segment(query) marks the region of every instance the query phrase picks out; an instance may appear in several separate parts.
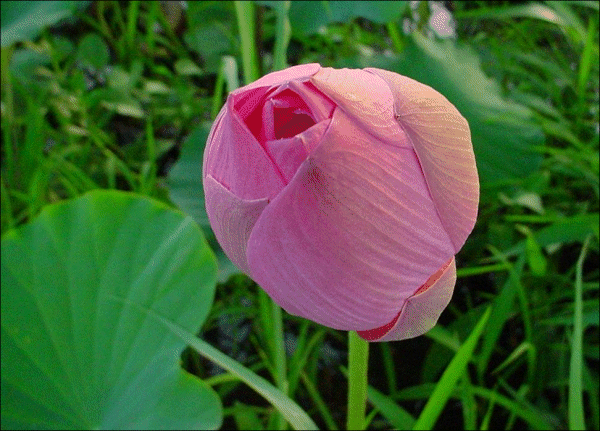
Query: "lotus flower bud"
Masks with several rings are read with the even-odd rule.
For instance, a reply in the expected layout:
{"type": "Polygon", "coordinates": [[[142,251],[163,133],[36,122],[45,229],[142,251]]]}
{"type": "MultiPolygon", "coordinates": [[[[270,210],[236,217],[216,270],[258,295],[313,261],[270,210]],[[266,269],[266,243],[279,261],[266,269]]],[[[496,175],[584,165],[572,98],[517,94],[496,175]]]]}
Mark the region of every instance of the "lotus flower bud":
{"type": "Polygon", "coordinates": [[[415,337],[431,329],[450,300],[456,279],[455,257],[475,224],[479,197],[478,177],[468,123],[448,100],[432,88],[404,76],[372,67],[362,70],[322,68],[319,64],[305,64],[275,72],[231,93],[213,125],[204,153],[203,176],[207,213],[214,232],[225,253],[239,269],[249,275],[286,311],[335,329],[355,330],[368,341],[389,341],[415,337]]]}

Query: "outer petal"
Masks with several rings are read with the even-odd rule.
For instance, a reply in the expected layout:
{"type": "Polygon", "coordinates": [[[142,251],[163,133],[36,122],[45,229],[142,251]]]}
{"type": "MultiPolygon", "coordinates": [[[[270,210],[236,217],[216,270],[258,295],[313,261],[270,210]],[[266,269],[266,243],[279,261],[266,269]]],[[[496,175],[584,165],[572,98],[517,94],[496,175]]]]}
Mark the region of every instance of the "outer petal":
{"type": "Polygon", "coordinates": [[[369,341],[396,341],[419,336],[430,330],[436,323],[442,312],[451,300],[456,280],[456,272],[455,259],[453,258],[441,267],[413,296],[407,299],[401,311],[396,318],[384,326],[371,330],[357,332],[361,337],[369,341]]]}
{"type": "Polygon", "coordinates": [[[283,70],[270,73],[247,85],[239,88],[229,94],[235,95],[255,88],[276,86],[291,80],[301,80],[312,76],[320,70],[321,68],[320,64],[316,63],[309,64],[306,64],[294,66],[283,70]]]}
{"type": "Polygon", "coordinates": [[[386,82],[377,76],[359,69],[342,69],[322,68],[310,80],[317,88],[335,102],[338,107],[342,109],[368,132],[383,142],[393,145],[400,145],[411,146],[404,136],[393,116],[394,100],[386,82]]]}
{"type": "Polygon", "coordinates": [[[233,97],[229,96],[226,106],[222,109],[214,123],[208,139],[204,155],[203,177],[211,176],[234,195],[243,200],[271,198],[277,195],[284,185],[283,177],[264,149],[233,110],[233,97]]]}
{"type": "Polygon", "coordinates": [[[243,272],[249,273],[246,250],[249,237],[256,221],[268,203],[268,199],[246,200],[239,199],[210,175],[204,178],[204,186],[207,212],[213,232],[230,260],[243,272]]]}
{"type": "Polygon", "coordinates": [[[385,70],[371,68],[365,70],[382,78],[389,86],[394,97],[394,110],[398,122],[411,139],[420,162],[430,191],[443,224],[451,238],[457,253],[472,230],[476,220],[479,197],[479,182],[468,123],[454,106],[442,95],[430,87],[411,79],[385,70]]]}
{"type": "Polygon", "coordinates": [[[366,330],[386,324],[396,317],[405,301],[439,268],[453,256],[452,244],[441,224],[423,178],[417,158],[412,149],[384,144],[360,127],[342,110],[336,109],[323,141],[300,167],[293,179],[264,210],[251,233],[247,249],[250,276],[269,293],[274,300],[289,312],[337,329],[366,330]]]}

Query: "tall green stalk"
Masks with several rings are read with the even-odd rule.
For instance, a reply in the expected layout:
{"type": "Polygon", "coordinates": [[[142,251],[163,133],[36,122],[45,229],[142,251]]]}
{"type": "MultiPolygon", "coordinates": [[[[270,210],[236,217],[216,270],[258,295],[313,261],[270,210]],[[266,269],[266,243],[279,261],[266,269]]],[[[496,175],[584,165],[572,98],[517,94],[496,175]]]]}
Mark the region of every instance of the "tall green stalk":
{"type": "Polygon", "coordinates": [[[591,235],[586,238],[576,265],[575,297],[574,306],[574,320],[571,347],[571,354],[569,378],[569,386],[568,409],[569,429],[585,430],[585,421],[583,395],[583,321],[583,290],[582,283],[583,265],[589,244],[591,239],[591,235]]]}
{"type": "Polygon", "coordinates": [[[281,1],[275,3],[274,7],[276,11],[276,33],[274,51],[274,57],[273,70],[275,71],[285,69],[287,66],[286,57],[287,49],[291,35],[291,29],[288,17],[288,13],[291,3],[290,1],[281,1]]]}
{"type": "Polygon", "coordinates": [[[235,6],[239,31],[240,37],[243,69],[245,85],[251,83],[259,78],[259,71],[258,58],[255,40],[255,20],[254,3],[247,1],[234,1],[235,6]]]}
{"type": "Polygon", "coordinates": [[[347,430],[364,430],[366,426],[365,419],[367,392],[367,387],[369,343],[363,339],[354,331],[349,331],[349,335],[348,386],[347,430]]]}

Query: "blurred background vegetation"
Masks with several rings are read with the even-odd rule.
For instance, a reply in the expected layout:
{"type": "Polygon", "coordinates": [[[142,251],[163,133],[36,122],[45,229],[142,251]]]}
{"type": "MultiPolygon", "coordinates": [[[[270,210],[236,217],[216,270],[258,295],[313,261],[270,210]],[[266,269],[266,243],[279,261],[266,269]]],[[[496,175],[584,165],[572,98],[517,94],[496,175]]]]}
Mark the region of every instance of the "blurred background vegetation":
{"type": "MultiPolygon", "coordinates": [[[[398,414],[417,416],[439,376],[489,304],[495,308],[471,367],[436,425],[441,428],[599,428],[598,346],[598,214],[599,188],[598,3],[585,1],[537,2],[354,2],[348,1],[247,3],[241,18],[233,2],[93,2],[2,2],[1,122],[2,126],[1,232],[30,221],[44,206],[100,188],[130,190],[185,209],[202,226],[220,260],[218,295],[201,337],[267,378],[273,369],[260,289],[226,260],[210,231],[202,205],[201,158],[208,131],[228,92],[243,84],[245,75],[240,25],[253,23],[259,75],[273,71],[277,32],[288,30],[287,65],[315,62],[334,67],[379,67],[397,72],[433,86],[457,106],[470,123],[482,187],[480,214],[475,230],[457,259],[459,276],[453,300],[434,330],[418,339],[372,345],[370,371],[370,429],[398,427],[398,414]]],[[[285,324],[290,394],[323,428],[335,429],[344,425],[346,380],[339,366],[346,364],[346,334],[286,315],[285,324]]],[[[219,378],[219,369],[187,350],[182,357],[184,367],[211,382],[225,402],[226,428],[257,429],[272,427],[273,409],[238,382],[219,378]]]]}

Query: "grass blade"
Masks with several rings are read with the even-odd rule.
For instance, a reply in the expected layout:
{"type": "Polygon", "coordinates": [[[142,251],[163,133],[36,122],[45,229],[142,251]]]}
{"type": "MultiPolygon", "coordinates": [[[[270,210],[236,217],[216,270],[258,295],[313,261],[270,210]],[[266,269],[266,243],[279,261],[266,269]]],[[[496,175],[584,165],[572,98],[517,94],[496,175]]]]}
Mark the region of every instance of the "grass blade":
{"type": "Polygon", "coordinates": [[[291,3],[290,1],[282,1],[273,3],[276,13],[276,32],[274,52],[274,60],[273,71],[282,70],[287,67],[287,50],[291,35],[291,29],[288,17],[288,13],[291,3]]]}
{"type": "MultiPolygon", "coordinates": [[[[522,253],[518,260],[510,270],[510,275],[508,279],[500,292],[496,297],[494,301],[494,312],[487,331],[484,337],[481,354],[478,361],[478,367],[479,379],[481,380],[486,369],[490,358],[496,346],[504,326],[510,316],[519,287],[521,277],[526,256],[522,253]]],[[[508,261],[504,260],[503,264],[510,265],[508,261]]]]}
{"type": "Polygon", "coordinates": [[[368,399],[392,425],[396,429],[410,429],[414,424],[415,420],[412,415],[400,406],[391,398],[378,391],[369,385],[368,390],[368,399]]]}
{"type": "Polygon", "coordinates": [[[456,354],[442,375],[426,405],[416,422],[413,429],[432,429],[436,421],[454,390],[456,383],[465,371],[467,365],[472,356],[478,341],[482,334],[491,313],[491,306],[484,313],[471,334],[456,354]]]}
{"type": "Polygon", "coordinates": [[[572,342],[569,381],[569,392],[568,409],[569,429],[584,430],[585,426],[583,402],[582,368],[583,358],[583,323],[582,274],[585,257],[591,237],[591,235],[586,238],[577,262],[576,269],[574,312],[574,328],[572,338],[572,342]]]}

